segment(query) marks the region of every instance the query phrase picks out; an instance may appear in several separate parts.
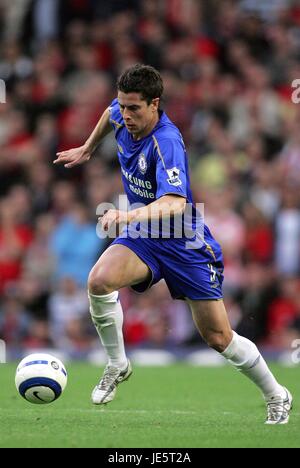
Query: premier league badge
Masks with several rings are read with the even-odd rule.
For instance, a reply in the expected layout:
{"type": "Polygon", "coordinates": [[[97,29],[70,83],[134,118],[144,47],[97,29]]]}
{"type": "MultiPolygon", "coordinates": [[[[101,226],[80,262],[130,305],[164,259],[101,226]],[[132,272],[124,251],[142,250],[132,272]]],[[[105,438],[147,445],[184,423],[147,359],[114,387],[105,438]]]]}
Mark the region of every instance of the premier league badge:
{"type": "Polygon", "coordinates": [[[174,186],[178,186],[182,185],[182,181],[180,179],[180,171],[178,168],[174,167],[171,169],[167,170],[167,171],[169,178],[167,180],[169,184],[174,186]]]}
{"type": "Polygon", "coordinates": [[[139,170],[142,174],[145,174],[147,170],[147,162],[146,157],[142,152],[139,156],[138,164],[139,170]]]}

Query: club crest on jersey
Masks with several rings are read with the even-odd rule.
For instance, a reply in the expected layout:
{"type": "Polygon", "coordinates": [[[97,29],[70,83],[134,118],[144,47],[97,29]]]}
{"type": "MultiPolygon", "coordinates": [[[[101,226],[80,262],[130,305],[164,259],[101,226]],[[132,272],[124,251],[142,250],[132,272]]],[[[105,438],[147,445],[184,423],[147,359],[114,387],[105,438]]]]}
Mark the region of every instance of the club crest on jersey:
{"type": "Polygon", "coordinates": [[[169,179],[167,179],[168,183],[173,186],[179,186],[183,183],[182,182],[179,177],[180,171],[178,168],[174,167],[171,169],[167,169],[167,174],[168,172],[169,179]]]}
{"type": "Polygon", "coordinates": [[[138,166],[139,170],[142,174],[145,174],[147,170],[147,162],[146,157],[142,152],[139,156],[138,162],[138,166]]]}

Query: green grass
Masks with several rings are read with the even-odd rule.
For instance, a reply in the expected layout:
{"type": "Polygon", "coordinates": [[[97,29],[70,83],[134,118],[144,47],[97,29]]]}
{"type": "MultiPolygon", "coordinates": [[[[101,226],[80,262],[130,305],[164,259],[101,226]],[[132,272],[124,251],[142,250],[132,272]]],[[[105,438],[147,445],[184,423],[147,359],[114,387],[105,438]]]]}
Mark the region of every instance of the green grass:
{"type": "Polygon", "coordinates": [[[64,394],[55,402],[49,405],[33,405],[27,402],[18,395],[14,386],[15,365],[10,364],[0,365],[0,447],[76,447],[137,448],[141,447],[160,448],[225,447],[300,447],[300,414],[297,400],[300,384],[300,368],[284,368],[277,366],[271,366],[274,373],[294,394],[295,403],[288,426],[265,426],[263,422],[265,417],[265,406],[257,389],[250,381],[229,367],[219,368],[197,368],[182,364],[175,365],[165,368],[153,367],[149,368],[135,367],[131,379],[119,387],[115,400],[104,408],[93,406],[90,402],[90,392],[102,371],[95,367],[84,363],[68,365],[69,381],[64,394]]]}

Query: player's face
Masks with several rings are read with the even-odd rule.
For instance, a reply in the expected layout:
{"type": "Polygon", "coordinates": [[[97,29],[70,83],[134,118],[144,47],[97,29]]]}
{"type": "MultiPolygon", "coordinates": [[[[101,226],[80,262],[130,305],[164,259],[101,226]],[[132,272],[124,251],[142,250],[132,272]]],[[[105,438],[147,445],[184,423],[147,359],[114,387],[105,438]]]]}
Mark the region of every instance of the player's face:
{"type": "Polygon", "coordinates": [[[140,93],[124,93],[120,91],[118,93],[118,99],[121,113],[123,117],[126,128],[133,136],[136,139],[142,138],[152,131],[158,120],[158,112],[159,98],[153,99],[150,104],[143,100],[140,93]]]}

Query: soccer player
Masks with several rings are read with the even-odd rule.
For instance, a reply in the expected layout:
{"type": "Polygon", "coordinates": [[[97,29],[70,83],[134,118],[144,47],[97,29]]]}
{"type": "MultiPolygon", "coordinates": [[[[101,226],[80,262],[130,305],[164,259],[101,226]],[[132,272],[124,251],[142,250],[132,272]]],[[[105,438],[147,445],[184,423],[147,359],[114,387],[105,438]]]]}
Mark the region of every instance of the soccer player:
{"type": "Polygon", "coordinates": [[[118,95],[105,111],[84,146],[59,153],[54,163],[63,163],[67,169],[88,161],[101,139],[113,129],[115,134],[124,187],[130,204],[143,203],[142,207],[125,211],[110,209],[101,218],[102,229],[109,231],[113,225],[123,226],[121,233],[105,251],[90,272],[88,283],[91,316],[107,354],[108,362],[101,380],[92,393],[92,403],[103,404],[110,402],[115,396],[117,385],[130,377],[132,369],[125,352],[122,329],[123,313],[118,293],[119,289],[128,286],[139,292],[143,292],[163,278],[173,298],[185,300],[189,304],[196,327],[207,344],[218,352],[259,387],[267,404],[266,424],[284,424],[288,422],[292,401],[290,392],[278,383],[254,343],[232,331],[222,299],[223,266],[221,249],[206,225],[197,223],[197,211],[193,203],[189,180],[187,155],[181,135],[177,128],[160,108],[160,102],[163,92],[163,83],[159,72],[150,66],[137,64],[124,72],[117,81],[118,95]],[[195,238],[190,242],[191,237],[184,231],[181,237],[175,235],[175,221],[179,217],[183,224],[196,229],[195,238]],[[170,220],[170,235],[166,238],[160,223],[154,232],[148,228],[152,221],[163,222],[165,218],[170,220]],[[192,206],[192,215],[186,216],[187,206],[192,206]]]}

